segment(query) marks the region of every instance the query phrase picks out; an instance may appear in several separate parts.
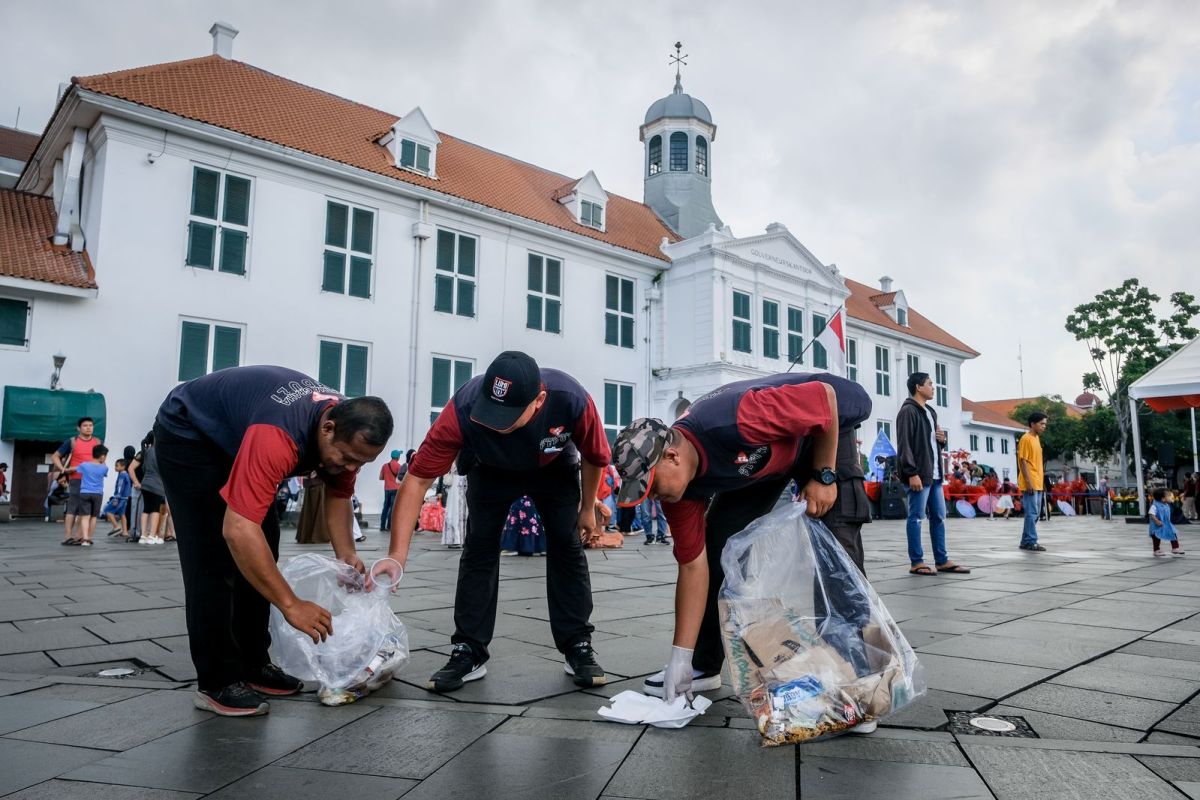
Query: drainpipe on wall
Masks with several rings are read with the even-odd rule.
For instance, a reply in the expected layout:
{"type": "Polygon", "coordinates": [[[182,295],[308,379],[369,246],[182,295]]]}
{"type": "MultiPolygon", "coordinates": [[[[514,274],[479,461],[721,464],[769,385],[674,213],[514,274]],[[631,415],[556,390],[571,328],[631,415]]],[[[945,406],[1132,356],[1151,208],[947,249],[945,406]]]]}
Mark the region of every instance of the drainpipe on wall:
{"type": "Polygon", "coordinates": [[[421,284],[423,242],[434,234],[433,226],[428,221],[428,205],[426,200],[419,201],[418,220],[412,225],[413,247],[413,270],[411,300],[408,391],[407,406],[407,437],[404,449],[412,449],[416,446],[417,385],[418,381],[419,347],[418,337],[421,302],[420,288],[421,284]]]}

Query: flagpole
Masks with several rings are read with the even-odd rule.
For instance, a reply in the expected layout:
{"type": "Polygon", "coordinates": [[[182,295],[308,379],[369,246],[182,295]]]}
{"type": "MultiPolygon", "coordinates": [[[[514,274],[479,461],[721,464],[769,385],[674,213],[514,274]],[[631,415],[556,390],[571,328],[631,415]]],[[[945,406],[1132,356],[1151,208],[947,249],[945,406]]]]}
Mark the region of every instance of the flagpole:
{"type": "MultiPolygon", "coordinates": [[[[790,360],[789,366],[785,373],[790,373],[792,369],[797,363],[801,363],[804,353],[815,343],[817,338],[821,334],[817,333],[809,341],[795,357],[796,358],[790,360]]],[[[840,313],[843,313],[845,307],[841,306],[837,311],[832,314],[826,324],[827,327],[829,322],[840,313]]],[[[843,326],[845,324],[843,318],[843,326]]]]}

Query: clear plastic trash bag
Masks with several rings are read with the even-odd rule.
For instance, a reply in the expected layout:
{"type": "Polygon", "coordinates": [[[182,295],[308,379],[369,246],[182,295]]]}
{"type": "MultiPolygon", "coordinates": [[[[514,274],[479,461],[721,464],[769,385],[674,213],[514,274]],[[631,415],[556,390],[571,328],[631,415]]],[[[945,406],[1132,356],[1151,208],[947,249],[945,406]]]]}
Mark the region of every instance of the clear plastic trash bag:
{"type": "Polygon", "coordinates": [[[388,599],[393,586],[383,576],[377,577],[372,591],[366,591],[364,577],[345,563],[324,555],[308,553],[290,559],[280,571],[300,599],[316,603],[331,612],[333,635],[316,645],[310,637],[291,627],[277,608],[271,608],[272,653],[275,662],[285,671],[312,685],[320,685],[319,697],[324,704],[335,705],[351,702],[388,681],[410,657],[406,629],[389,606],[388,599]]]}
{"type": "Polygon", "coordinates": [[[805,503],[790,503],[759,519],[727,541],[721,560],[725,575],[719,598],[722,633],[735,691],[756,722],[766,745],[792,744],[838,733],[865,722],[880,720],[906,706],[926,691],[923,672],[912,650],[874,590],[825,525],[804,515],[805,503]]]}

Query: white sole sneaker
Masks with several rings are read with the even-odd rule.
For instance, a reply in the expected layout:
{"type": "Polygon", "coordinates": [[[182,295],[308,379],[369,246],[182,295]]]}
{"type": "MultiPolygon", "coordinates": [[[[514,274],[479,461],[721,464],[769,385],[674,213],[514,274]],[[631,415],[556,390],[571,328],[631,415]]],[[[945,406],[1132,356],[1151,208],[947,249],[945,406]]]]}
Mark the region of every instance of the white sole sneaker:
{"type": "MultiPolygon", "coordinates": [[[[710,676],[694,675],[692,687],[692,692],[716,691],[721,687],[722,681],[720,673],[710,676]]],[[[643,693],[652,696],[660,698],[664,696],[664,687],[665,671],[661,671],[645,679],[643,683],[643,693]]]]}
{"type": "Polygon", "coordinates": [[[873,733],[877,730],[878,724],[876,721],[867,721],[849,729],[847,732],[851,734],[864,735],[873,733]]]}

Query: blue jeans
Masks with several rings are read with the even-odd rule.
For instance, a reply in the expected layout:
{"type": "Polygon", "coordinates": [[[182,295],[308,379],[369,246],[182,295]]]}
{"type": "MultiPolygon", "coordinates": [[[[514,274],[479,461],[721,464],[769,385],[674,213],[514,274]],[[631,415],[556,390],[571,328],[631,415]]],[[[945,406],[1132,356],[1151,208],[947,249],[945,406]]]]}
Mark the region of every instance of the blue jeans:
{"type": "Polygon", "coordinates": [[[908,509],[906,529],[910,562],[914,565],[925,562],[921,539],[921,522],[928,514],[931,540],[935,564],[939,566],[949,561],[945,543],[945,528],[944,521],[946,514],[945,500],[941,480],[935,480],[925,485],[920,491],[906,490],[908,509]]]}
{"type": "Polygon", "coordinates": [[[398,490],[385,490],[381,512],[380,527],[381,532],[385,533],[390,532],[390,524],[394,504],[398,490]]]}
{"type": "Polygon", "coordinates": [[[1022,495],[1023,515],[1024,521],[1020,546],[1036,546],[1038,539],[1036,525],[1040,512],[1043,499],[1043,493],[1025,491],[1022,495]]]}

